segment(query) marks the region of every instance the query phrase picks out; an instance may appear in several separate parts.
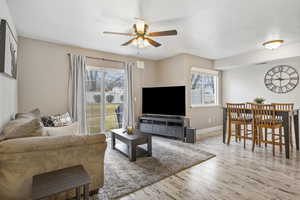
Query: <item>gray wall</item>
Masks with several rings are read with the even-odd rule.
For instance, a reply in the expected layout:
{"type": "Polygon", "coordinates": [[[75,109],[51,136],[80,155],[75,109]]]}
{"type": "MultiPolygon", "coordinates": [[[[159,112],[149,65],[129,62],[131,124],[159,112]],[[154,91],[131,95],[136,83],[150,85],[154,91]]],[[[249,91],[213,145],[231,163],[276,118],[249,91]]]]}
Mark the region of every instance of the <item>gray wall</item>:
{"type": "Polygon", "coordinates": [[[190,93],[191,83],[191,68],[194,67],[210,69],[213,69],[213,61],[208,59],[203,58],[196,56],[185,54],[181,54],[176,56],[159,61],[157,65],[158,75],[158,79],[155,85],[164,86],[181,85],[185,85],[187,89],[186,92],[186,107],[187,115],[191,120],[191,126],[198,129],[202,129],[209,128],[222,125],[222,114],[221,107],[217,106],[205,107],[191,107],[190,93]]]}
{"type": "MultiPolygon", "coordinates": [[[[6,76],[2,74],[0,74],[0,132],[1,132],[3,125],[8,121],[9,121],[14,114],[17,110],[17,81],[14,79],[9,78],[6,76]]],[[[6,0],[0,0],[0,20],[3,19],[7,20],[9,24],[13,30],[15,35],[16,35],[15,27],[8,8],[7,5],[6,0]]]]}
{"type": "MultiPolygon", "coordinates": [[[[125,61],[136,61],[136,58],[123,56],[114,54],[91,50],[70,46],[62,45],[21,37],[19,37],[19,58],[18,62],[19,68],[19,78],[18,82],[19,92],[19,99],[18,103],[20,112],[26,112],[35,108],[40,108],[43,114],[52,114],[66,112],[67,110],[67,86],[69,67],[68,53],[72,53],[89,56],[110,58],[125,61]]],[[[135,106],[136,116],[141,113],[141,87],[155,83],[155,62],[149,60],[145,60],[145,69],[134,69],[134,94],[136,99],[135,106]]],[[[111,63],[99,61],[90,61],[88,64],[95,66],[108,67],[114,67],[111,63]]]]}
{"type": "Polygon", "coordinates": [[[223,72],[223,101],[224,105],[228,102],[252,102],[254,98],[259,97],[264,97],[268,103],[273,102],[290,102],[295,103],[296,106],[300,106],[300,86],[298,85],[294,90],[289,93],[285,94],[277,94],[270,91],[265,87],[264,82],[264,76],[267,71],[271,68],[277,65],[283,64],[290,65],[297,69],[300,74],[300,58],[298,57],[293,58],[282,60],[270,62],[268,64],[260,65],[255,65],[229,70],[223,72]]]}

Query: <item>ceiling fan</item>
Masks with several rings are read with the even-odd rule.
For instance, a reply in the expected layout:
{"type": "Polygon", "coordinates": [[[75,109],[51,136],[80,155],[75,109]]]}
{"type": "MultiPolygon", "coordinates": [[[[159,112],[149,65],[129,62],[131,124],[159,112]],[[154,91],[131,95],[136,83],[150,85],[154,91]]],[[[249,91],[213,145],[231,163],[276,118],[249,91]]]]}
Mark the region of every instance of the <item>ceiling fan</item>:
{"type": "Polygon", "coordinates": [[[168,36],[177,35],[177,31],[175,30],[171,30],[155,32],[149,32],[148,34],[149,26],[149,25],[145,23],[145,21],[141,19],[137,19],[136,25],[135,23],[133,26],[133,33],[126,33],[112,32],[108,32],[106,31],[102,33],[107,34],[111,34],[127,36],[132,36],[133,38],[126,42],[122,44],[122,46],[126,46],[130,44],[132,44],[137,47],[140,48],[142,48],[147,47],[151,45],[155,47],[157,47],[161,46],[161,44],[149,38],[151,37],[168,36]]]}

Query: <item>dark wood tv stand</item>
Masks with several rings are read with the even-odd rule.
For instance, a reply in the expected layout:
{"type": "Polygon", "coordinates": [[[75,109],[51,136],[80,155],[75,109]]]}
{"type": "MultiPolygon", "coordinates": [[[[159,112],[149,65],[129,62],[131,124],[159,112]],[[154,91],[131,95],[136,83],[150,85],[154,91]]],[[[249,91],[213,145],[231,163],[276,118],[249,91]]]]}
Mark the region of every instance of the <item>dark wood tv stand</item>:
{"type": "Polygon", "coordinates": [[[184,117],[163,116],[151,115],[144,115],[140,117],[139,118],[139,128],[141,132],[147,133],[164,136],[176,138],[180,139],[184,141],[185,135],[185,128],[189,127],[189,119],[184,117]]]}

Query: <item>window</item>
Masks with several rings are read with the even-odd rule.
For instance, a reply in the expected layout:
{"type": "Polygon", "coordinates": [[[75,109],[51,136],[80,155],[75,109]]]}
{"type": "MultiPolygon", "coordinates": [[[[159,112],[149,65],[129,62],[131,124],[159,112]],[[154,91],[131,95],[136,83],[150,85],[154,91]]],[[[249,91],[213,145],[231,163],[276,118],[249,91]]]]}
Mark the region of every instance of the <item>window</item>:
{"type": "Polygon", "coordinates": [[[218,105],[218,71],[196,68],[192,68],[191,87],[191,106],[201,106],[218,105]]]}

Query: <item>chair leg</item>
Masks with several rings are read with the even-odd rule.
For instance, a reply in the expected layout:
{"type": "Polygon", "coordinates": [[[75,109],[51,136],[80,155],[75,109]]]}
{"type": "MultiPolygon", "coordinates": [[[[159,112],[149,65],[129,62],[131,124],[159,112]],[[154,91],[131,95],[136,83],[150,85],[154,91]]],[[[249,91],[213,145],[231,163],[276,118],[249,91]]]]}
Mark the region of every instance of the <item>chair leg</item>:
{"type": "Polygon", "coordinates": [[[241,142],[241,125],[238,125],[239,138],[239,142],[241,142]]]}
{"type": "Polygon", "coordinates": [[[233,126],[235,127],[235,142],[239,141],[237,140],[238,130],[237,125],[233,126]]]}
{"type": "Polygon", "coordinates": [[[273,156],[275,156],[275,130],[276,129],[272,128],[272,148],[273,156]]]}
{"type": "Polygon", "coordinates": [[[229,121],[228,133],[228,137],[227,144],[229,145],[231,140],[232,130],[231,131],[232,126],[231,128],[231,122],[229,121]]]}
{"type": "Polygon", "coordinates": [[[255,129],[256,135],[255,141],[256,145],[258,145],[258,141],[259,142],[257,137],[258,137],[259,132],[259,128],[257,126],[255,129]]]}
{"type": "Polygon", "coordinates": [[[290,143],[292,151],[293,149],[293,136],[292,131],[293,133],[292,129],[293,131],[292,125],[294,124],[293,121],[293,117],[290,117],[290,127],[289,125],[290,129],[289,131],[290,135],[289,133],[290,139],[290,143]]]}
{"type": "Polygon", "coordinates": [[[282,153],[282,127],[280,127],[279,130],[279,141],[280,153],[282,153]]]}
{"type": "MultiPolygon", "coordinates": [[[[290,145],[292,150],[293,150],[293,137],[292,134],[290,134],[290,145]]],[[[291,133],[291,132],[290,132],[291,133]]]]}
{"type": "Polygon", "coordinates": [[[237,143],[240,139],[240,134],[239,125],[236,124],[235,127],[235,140],[237,143]]]}
{"type": "Polygon", "coordinates": [[[259,136],[258,134],[259,147],[261,147],[262,133],[262,129],[263,128],[259,127],[259,136]]]}
{"type": "Polygon", "coordinates": [[[246,144],[247,130],[247,124],[244,124],[244,149],[246,148],[246,144]]]}
{"type": "Polygon", "coordinates": [[[257,127],[255,126],[253,126],[252,142],[252,152],[254,152],[255,147],[257,139],[256,136],[257,138],[257,127]]]}
{"type": "MultiPolygon", "coordinates": [[[[266,129],[265,127],[265,141],[267,141],[268,137],[267,127],[266,129]]],[[[267,142],[265,142],[265,148],[267,148],[267,142]]]]}

